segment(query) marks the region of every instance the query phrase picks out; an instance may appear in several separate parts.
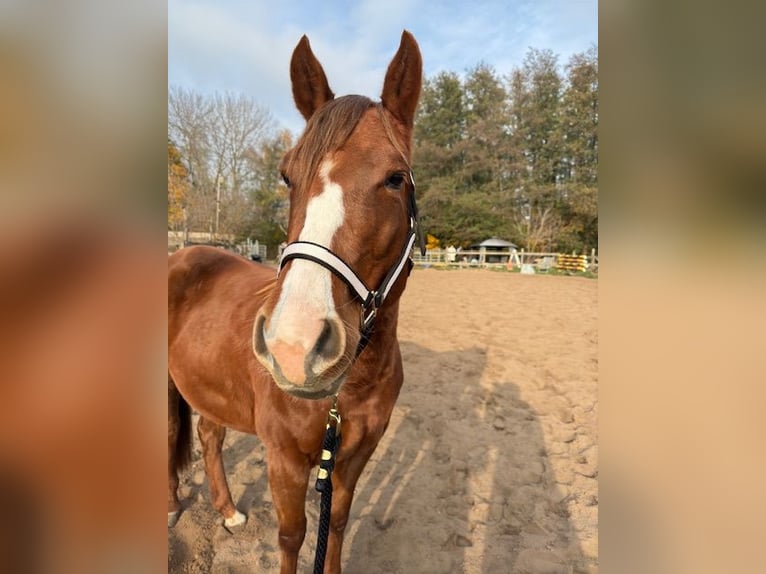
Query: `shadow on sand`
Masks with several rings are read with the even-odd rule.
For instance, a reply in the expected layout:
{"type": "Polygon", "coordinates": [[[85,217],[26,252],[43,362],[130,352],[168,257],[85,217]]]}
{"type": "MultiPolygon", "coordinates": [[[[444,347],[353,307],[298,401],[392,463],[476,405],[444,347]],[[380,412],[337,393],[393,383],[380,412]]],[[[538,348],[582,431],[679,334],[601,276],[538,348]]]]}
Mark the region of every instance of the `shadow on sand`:
{"type": "Polygon", "coordinates": [[[377,573],[525,573],[564,573],[597,571],[581,555],[577,536],[569,520],[565,492],[560,491],[551,472],[541,426],[533,409],[520,398],[519,386],[511,381],[494,381],[491,389],[480,384],[487,363],[485,349],[476,346],[457,353],[439,353],[410,342],[401,342],[405,368],[405,382],[389,432],[367,468],[354,500],[354,522],[349,529],[344,573],[348,574],[377,573]]]}

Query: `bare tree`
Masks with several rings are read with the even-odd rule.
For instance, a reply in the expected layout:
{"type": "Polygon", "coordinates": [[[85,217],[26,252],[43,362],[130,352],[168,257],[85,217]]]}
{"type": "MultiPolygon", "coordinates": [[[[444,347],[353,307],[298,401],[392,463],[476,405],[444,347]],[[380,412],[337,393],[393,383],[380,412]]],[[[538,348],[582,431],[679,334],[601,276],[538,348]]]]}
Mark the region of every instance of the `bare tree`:
{"type": "Polygon", "coordinates": [[[230,235],[239,236],[246,227],[249,215],[251,190],[247,187],[252,178],[248,173],[251,163],[246,159],[251,150],[259,149],[274,133],[275,125],[269,111],[247,96],[228,92],[203,95],[188,89],[172,87],[169,94],[168,129],[170,138],[178,147],[187,165],[191,185],[186,206],[186,219],[188,228],[197,231],[208,231],[219,236],[230,235]]]}
{"type": "Polygon", "coordinates": [[[216,170],[216,177],[220,187],[220,216],[219,229],[235,234],[240,234],[246,225],[248,210],[248,200],[252,190],[247,188],[249,163],[247,156],[262,145],[274,132],[274,122],[268,111],[246,96],[225,93],[213,95],[213,129],[211,133],[212,155],[216,170]]]}
{"type": "Polygon", "coordinates": [[[514,236],[520,238],[529,251],[534,252],[542,250],[546,251],[550,250],[560,231],[561,226],[560,219],[553,205],[546,205],[531,203],[527,203],[513,211],[511,227],[514,236]]]}
{"type": "Polygon", "coordinates": [[[210,154],[210,128],[212,113],[212,105],[210,101],[198,93],[175,86],[169,90],[168,106],[168,137],[177,147],[186,166],[190,185],[187,194],[184,207],[185,213],[185,224],[188,230],[199,231],[209,231],[212,224],[212,215],[215,209],[215,198],[214,179],[211,180],[208,162],[210,154]]]}

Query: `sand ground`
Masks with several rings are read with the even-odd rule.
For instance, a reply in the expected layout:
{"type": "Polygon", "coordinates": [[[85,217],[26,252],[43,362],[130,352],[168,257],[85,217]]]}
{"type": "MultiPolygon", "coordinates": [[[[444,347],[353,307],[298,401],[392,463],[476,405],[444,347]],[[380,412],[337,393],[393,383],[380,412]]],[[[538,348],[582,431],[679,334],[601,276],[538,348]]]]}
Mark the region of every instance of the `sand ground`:
{"type": "MultiPolygon", "coordinates": [[[[597,280],[573,277],[515,274],[485,270],[446,270],[414,270],[401,304],[399,337],[404,361],[405,382],[389,428],[359,482],[344,545],[344,574],[393,574],[598,573],[598,429],[597,280]]],[[[182,477],[180,492],[185,509],[176,527],[168,532],[170,574],[229,574],[278,572],[277,533],[265,471],[264,450],[256,437],[230,431],[226,440],[224,455],[231,492],[240,510],[248,515],[248,524],[231,535],[210,505],[199,447],[195,441],[194,463],[182,477]]],[[[307,495],[308,535],[301,553],[301,572],[311,572],[319,497],[311,488],[307,495]]]]}

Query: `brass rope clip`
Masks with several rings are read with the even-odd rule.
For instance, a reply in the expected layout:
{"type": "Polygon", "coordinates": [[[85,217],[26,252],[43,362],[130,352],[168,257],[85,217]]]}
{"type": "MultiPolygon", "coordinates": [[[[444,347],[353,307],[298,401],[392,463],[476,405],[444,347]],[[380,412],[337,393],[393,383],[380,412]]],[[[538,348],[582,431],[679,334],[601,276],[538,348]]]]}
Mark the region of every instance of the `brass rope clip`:
{"type": "Polygon", "coordinates": [[[334,394],[332,404],[327,416],[325,438],[323,442],[323,448],[321,452],[321,457],[320,464],[317,476],[317,490],[323,489],[322,483],[327,480],[334,466],[334,458],[340,441],[341,423],[341,417],[337,409],[338,395],[334,394]]]}
{"type": "Polygon", "coordinates": [[[326,428],[330,427],[333,421],[336,428],[336,435],[340,434],[341,417],[337,409],[338,400],[338,396],[336,393],[333,397],[332,403],[330,409],[328,413],[326,424],[326,428]]]}

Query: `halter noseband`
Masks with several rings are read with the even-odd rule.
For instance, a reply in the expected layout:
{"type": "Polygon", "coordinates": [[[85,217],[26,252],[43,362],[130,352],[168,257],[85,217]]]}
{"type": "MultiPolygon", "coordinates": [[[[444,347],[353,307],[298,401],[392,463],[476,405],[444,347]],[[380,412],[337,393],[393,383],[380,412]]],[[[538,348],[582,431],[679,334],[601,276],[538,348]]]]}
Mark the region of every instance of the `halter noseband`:
{"type": "Polygon", "coordinates": [[[417,237],[421,253],[425,256],[425,246],[424,237],[419,225],[417,208],[415,200],[415,183],[411,170],[409,176],[412,187],[408,204],[409,230],[401,253],[395,264],[390,269],[376,290],[369,289],[365,283],[349,265],[327,247],[316,243],[305,241],[296,241],[287,245],[283,251],[279,266],[280,273],[287,262],[294,259],[305,259],[321,265],[333,273],[346,284],[354,295],[361,303],[361,336],[356,352],[356,358],[367,345],[373,332],[376,315],[379,308],[383,303],[408,261],[412,267],[410,253],[417,237]]]}

